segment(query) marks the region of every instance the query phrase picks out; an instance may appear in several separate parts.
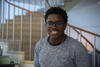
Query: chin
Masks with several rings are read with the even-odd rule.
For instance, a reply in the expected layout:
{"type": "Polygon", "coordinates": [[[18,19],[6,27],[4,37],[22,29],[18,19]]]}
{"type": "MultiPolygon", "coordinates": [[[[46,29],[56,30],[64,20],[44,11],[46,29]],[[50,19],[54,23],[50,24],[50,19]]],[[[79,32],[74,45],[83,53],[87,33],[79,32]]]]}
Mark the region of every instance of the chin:
{"type": "Polygon", "coordinates": [[[53,35],[49,36],[54,39],[55,39],[59,38],[59,36],[53,35]]]}

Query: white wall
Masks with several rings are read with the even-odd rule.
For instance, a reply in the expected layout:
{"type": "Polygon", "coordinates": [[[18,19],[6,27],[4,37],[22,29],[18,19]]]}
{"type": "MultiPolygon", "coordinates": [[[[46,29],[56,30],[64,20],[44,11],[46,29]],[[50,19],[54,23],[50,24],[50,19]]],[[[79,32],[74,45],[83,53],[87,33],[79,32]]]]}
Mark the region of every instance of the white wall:
{"type": "Polygon", "coordinates": [[[69,24],[75,25],[76,26],[81,27],[90,31],[93,31],[95,33],[100,34],[100,30],[99,32],[100,26],[100,4],[98,4],[98,0],[81,0],[77,5],[68,12],[69,18],[69,24]],[[89,29],[90,28],[92,29],[89,29]]]}
{"type": "MultiPolygon", "coordinates": [[[[100,4],[98,4],[98,0],[79,0],[81,1],[68,12],[69,20],[69,22],[68,23],[81,28],[88,30],[97,34],[100,34],[100,4]]],[[[100,49],[100,45],[99,47],[100,43],[99,40],[100,42],[100,38],[98,38],[97,42],[98,40],[97,44],[97,48],[100,49]]],[[[91,41],[93,41],[92,39],[91,41]]]]}

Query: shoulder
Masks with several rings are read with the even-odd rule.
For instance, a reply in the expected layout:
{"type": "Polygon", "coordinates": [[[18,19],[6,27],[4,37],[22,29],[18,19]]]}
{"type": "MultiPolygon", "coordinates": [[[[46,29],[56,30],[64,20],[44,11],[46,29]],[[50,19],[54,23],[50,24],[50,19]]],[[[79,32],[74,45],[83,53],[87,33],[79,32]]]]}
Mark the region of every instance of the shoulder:
{"type": "Polygon", "coordinates": [[[83,57],[88,57],[88,52],[84,45],[80,42],[75,39],[74,39],[70,37],[69,38],[69,45],[71,49],[70,52],[71,52],[75,55],[73,56],[79,56],[80,55],[81,57],[85,56],[83,57]]]}
{"type": "Polygon", "coordinates": [[[47,37],[43,38],[41,38],[35,45],[35,49],[40,49],[44,44],[47,40],[47,37]]]}
{"type": "Polygon", "coordinates": [[[75,50],[86,50],[86,49],[82,43],[77,40],[72,38],[73,37],[68,37],[68,43],[72,49],[73,48],[75,50]]]}
{"type": "Polygon", "coordinates": [[[68,36],[67,38],[67,42],[72,45],[75,46],[83,45],[80,43],[82,42],[77,41],[79,40],[73,39],[73,38],[68,36]]]}

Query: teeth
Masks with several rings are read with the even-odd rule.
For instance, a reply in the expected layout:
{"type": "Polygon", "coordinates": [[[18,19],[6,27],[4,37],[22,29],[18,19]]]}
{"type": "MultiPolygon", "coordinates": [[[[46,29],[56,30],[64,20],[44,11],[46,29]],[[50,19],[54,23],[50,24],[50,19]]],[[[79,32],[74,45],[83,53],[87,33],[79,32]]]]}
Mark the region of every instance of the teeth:
{"type": "Polygon", "coordinates": [[[56,31],[52,31],[52,34],[56,34],[58,32],[56,31]]]}

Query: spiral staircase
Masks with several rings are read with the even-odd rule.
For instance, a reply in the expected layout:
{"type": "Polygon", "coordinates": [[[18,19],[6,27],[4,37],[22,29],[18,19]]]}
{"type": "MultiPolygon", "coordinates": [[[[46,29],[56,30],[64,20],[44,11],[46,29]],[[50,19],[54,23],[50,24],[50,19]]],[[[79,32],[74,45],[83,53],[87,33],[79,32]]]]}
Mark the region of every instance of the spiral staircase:
{"type": "MultiPolygon", "coordinates": [[[[0,35],[0,42],[7,42],[8,44],[8,48],[7,55],[15,57],[17,56],[17,60],[19,56],[21,58],[20,63],[22,66],[23,67],[27,67],[28,64],[32,64],[31,65],[30,67],[31,67],[33,63],[34,51],[34,47],[37,41],[43,37],[45,37],[47,34],[45,30],[44,15],[45,10],[46,10],[53,5],[51,4],[53,3],[49,3],[53,1],[54,0],[45,0],[44,3],[45,8],[39,8],[37,12],[35,7],[33,12],[32,8],[30,8],[32,6],[30,5],[29,4],[33,4],[34,2],[32,0],[26,1],[28,0],[3,0],[5,1],[1,0],[3,1],[3,5],[4,5],[1,11],[2,11],[2,17],[1,15],[2,19],[0,25],[0,30],[1,28],[0,35]],[[25,8],[25,4],[23,3],[25,3],[29,5],[28,6],[28,8],[25,8]],[[15,18],[11,19],[10,19],[11,13],[13,16],[15,18]],[[11,9],[12,9],[13,13],[12,14],[10,8],[11,9]],[[16,16],[16,12],[17,10],[18,14],[16,16]],[[22,3],[24,5],[19,5],[22,3]],[[17,1],[17,5],[16,3],[17,1]]],[[[96,48],[97,38],[100,38],[100,35],[94,33],[83,29],[69,24],[67,24],[67,27],[65,32],[68,36],[73,37],[73,38],[78,40],[78,41],[82,42],[82,43],[87,49],[89,53],[93,53],[93,60],[97,60],[96,59],[96,53],[100,54],[100,50],[96,48]],[[93,42],[92,42],[88,39],[86,35],[88,35],[92,37],[93,37],[93,42]]],[[[63,1],[65,5],[59,4],[55,4],[55,2],[53,6],[59,6],[63,8],[67,11],[68,11],[80,1],[78,0],[74,1],[70,0],[63,0],[63,1]]],[[[94,67],[96,66],[96,62],[94,61],[94,67]]],[[[40,0],[39,4],[40,3],[43,2],[40,0]]],[[[43,5],[42,3],[41,5],[43,5]]],[[[98,63],[100,63],[99,61],[98,63]]],[[[16,63],[16,60],[15,61],[16,63]]]]}

